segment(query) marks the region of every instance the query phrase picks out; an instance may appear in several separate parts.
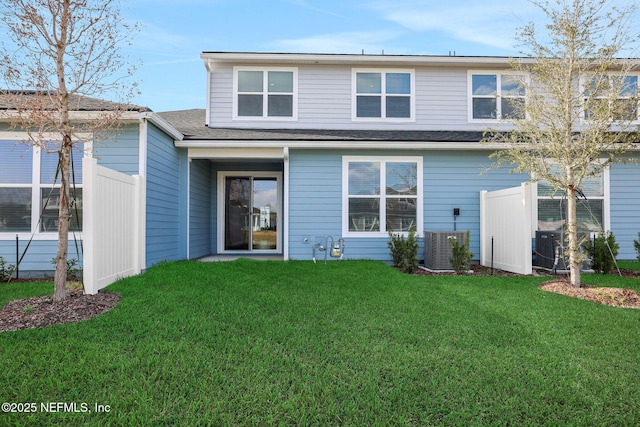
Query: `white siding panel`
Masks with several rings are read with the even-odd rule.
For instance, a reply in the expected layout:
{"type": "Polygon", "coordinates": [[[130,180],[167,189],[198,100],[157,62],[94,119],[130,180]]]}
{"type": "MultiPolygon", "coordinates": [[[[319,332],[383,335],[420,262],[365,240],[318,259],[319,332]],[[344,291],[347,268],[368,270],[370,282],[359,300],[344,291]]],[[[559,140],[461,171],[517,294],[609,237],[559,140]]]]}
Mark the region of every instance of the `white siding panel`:
{"type": "Polygon", "coordinates": [[[209,72],[210,84],[210,92],[209,96],[210,108],[210,126],[229,126],[232,122],[233,113],[232,109],[233,101],[233,67],[215,68],[210,74],[209,72]]]}
{"type": "Polygon", "coordinates": [[[221,66],[215,69],[209,74],[211,91],[209,98],[210,104],[210,126],[247,128],[348,129],[413,130],[460,130],[479,131],[485,128],[486,124],[468,123],[468,115],[467,70],[452,68],[429,68],[421,67],[415,69],[415,121],[408,122],[378,121],[352,121],[352,67],[343,65],[298,65],[298,121],[280,121],[271,119],[243,120],[233,120],[233,66],[221,66]]]}
{"type": "Polygon", "coordinates": [[[467,74],[465,70],[445,69],[430,70],[421,69],[416,72],[416,128],[432,130],[477,130],[477,125],[469,126],[467,118],[467,74]]]}

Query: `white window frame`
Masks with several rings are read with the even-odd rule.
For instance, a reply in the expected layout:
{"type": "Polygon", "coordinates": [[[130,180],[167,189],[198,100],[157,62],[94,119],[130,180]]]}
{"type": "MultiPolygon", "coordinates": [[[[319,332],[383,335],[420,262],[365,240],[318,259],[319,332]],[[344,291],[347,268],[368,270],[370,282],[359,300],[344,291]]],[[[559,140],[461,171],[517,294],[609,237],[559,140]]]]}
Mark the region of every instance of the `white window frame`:
{"type": "MultiPolygon", "coordinates": [[[[385,194],[386,168],[386,163],[411,162],[417,164],[417,171],[416,218],[416,231],[418,236],[422,236],[424,229],[423,204],[424,200],[423,177],[423,158],[420,156],[343,156],[342,161],[342,237],[378,238],[381,237],[388,238],[388,232],[386,229],[386,198],[397,198],[397,196],[389,196],[385,194]],[[364,231],[360,232],[350,231],[349,198],[354,197],[349,195],[349,164],[353,162],[367,162],[380,163],[380,194],[372,197],[379,197],[380,201],[380,231],[376,231],[368,232],[364,231]]],[[[392,231],[401,235],[407,236],[409,232],[402,232],[392,231]]]]}
{"type": "MultiPolygon", "coordinates": [[[[588,199],[597,200],[603,200],[603,225],[602,223],[603,230],[611,230],[610,199],[611,194],[610,187],[610,167],[606,167],[602,170],[603,180],[603,189],[604,195],[601,197],[587,197],[588,199]]],[[[534,220],[534,231],[539,231],[538,202],[540,200],[560,200],[564,196],[559,192],[553,196],[538,196],[538,183],[537,181],[532,184],[532,193],[534,200],[532,208],[533,212],[532,212],[534,220]]]]}
{"type": "MultiPolygon", "coordinates": [[[[31,183],[27,184],[12,184],[0,182],[0,187],[5,188],[27,188],[31,189],[31,226],[30,230],[18,231],[0,231],[0,241],[11,240],[15,241],[17,235],[20,240],[30,239],[33,235],[34,240],[58,240],[58,231],[41,231],[41,226],[39,222],[40,214],[42,210],[42,199],[41,195],[43,189],[60,188],[60,180],[55,186],[49,183],[41,183],[41,168],[42,148],[33,145],[27,153],[26,149],[24,154],[28,153],[33,156],[32,160],[31,183]]],[[[16,148],[20,150],[21,142],[27,138],[25,133],[19,133],[14,136],[8,136],[0,135],[0,143],[12,143],[16,144],[16,148]]],[[[84,157],[90,157],[92,143],[85,142],[84,157]]],[[[69,237],[72,238],[75,232],[76,237],[82,239],[82,231],[69,231],[69,237]]],[[[83,183],[76,184],[76,189],[83,189],[83,183]]]]}
{"type": "MultiPolygon", "coordinates": [[[[640,73],[629,73],[625,74],[621,73],[612,72],[605,75],[609,78],[614,77],[636,77],[637,79],[638,90],[640,93],[640,73]]],[[[624,120],[620,121],[616,120],[612,121],[615,123],[623,122],[635,125],[640,124],[640,100],[636,106],[636,119],[629,121],[624,120]]],[[[586,76],[582,75],[580,78],[580,93],[584,94],[588,84],[590,83],[590,79],[586,76]]],[[[586,116],[586,111],[583,105],[580,114],[580,118],[581,122],[585,123],[589,123],[589,120],[586,116]]],[[[618,97],[617,100],[627,99],[631,99],[633,97],[618,97]]],[[[607,97],[597,97],[595,98],[607,99],[607,97]]],[[[639,92],[636,96],[640,96],[639,92]]]]}
{"type": "Polygon", "coordinates": [[[526,117],[522,119],[506,119],[502,118],[502,98],[520,98],[527,102],[527,95],[526,90],[524,96],[503,96],[501,92],[502,80],[502,76],[522,76],[526,81],[530,77],[525,73],[513,71],[479,70],[469,70],[467,78],[468,88],[467,86],[468,100],[468,121],[471,123],[494,123],[502,121],[508,122],[512,122],[520,120],[526,120],[526,117]],[[474,98],[496,98],[496,119],[479,119],[473,117],[473,102],[474,98]],[[496,76],[496,95],[474,96],[473,93],[473,75],[481,75],[496,76]]]}
{"type": "Polygon", "coordinates": [[[298,67],[253,67],[235,66],[233,69],[233,120],[248,121],[256,120],[263,121],[298,121],[298,67]],[[263,73],[263,92],[252,92],[252,94],[261,94],[263,97],[263,116],[239,116],[238,111],[239,105],[238,101],[239,95],[244,94],[238,91],[239,80],[238,75],[240,71],[259,71],[263,73]],[[268,73],[273,71],[278,72],[289,72],[293,73],[293,93],[280,93],[278,94],[292,95],[292,116],[268,116],[268,99],[269,95],[268,88],[268,73]]]}
{"type": "Polygon", "coordinates": [[[415,122],[415,100],[416,96],[415,79],[415,69],[378,68],[352,68],[352,121],[361,122],[415,122]],[[381,117],[357,117],[357,96],[381,96],[381,117]],[[357,94],[357,73],[374,73],[381,74],[381,94],[357,94]],[[386,100],[388,96],[397,96],[408,97],[410,100],[410,114],[408,118],[396,117],[386,118],[386,100]],[[384,76],[389,73],[409,74],[410,78],[410,94],[386,94],[386,80],[384,76]]]}

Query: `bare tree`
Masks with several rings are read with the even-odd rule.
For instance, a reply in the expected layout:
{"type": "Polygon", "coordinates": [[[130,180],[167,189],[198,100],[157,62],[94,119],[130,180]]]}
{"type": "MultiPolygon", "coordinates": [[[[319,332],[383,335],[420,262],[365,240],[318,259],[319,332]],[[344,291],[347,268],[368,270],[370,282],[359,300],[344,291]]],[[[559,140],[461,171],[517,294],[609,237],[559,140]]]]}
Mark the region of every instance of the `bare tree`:
{"type": "Polygon", "coordinates": [[[638,37],[633,28],[638,5],[630,1],[621,8],[607,0],[566,0],[557,2],[532,2],[544,12],[548,21],[542,32],[532,23],[522,28],[517,36],[524,57],[512,60],[512,67],[519,82],[519,89],[526,92],[526,100],[511,103],[512,115],[522,119],[510,121],[514,128],[509,132],[488,131],[485,141],[505,143],[506,149],[495,152],[496,165],[515,164],[514,172],[530,172],[532,180],[545,180],[567,200],[566,230],[571,282],[574,286],[580,286],[581,243],[578,237],[577,197],[585,180],[600,176],[611,163],[630,160],[626,154],[637,140],[638,100],[638,78],[630,75],[631,70],[637,69],[639,61],[631,59],[636,52],[638,37]]]}
{"type": "Polygon", "coordinates": [[[137,31],[137,24],[129,24],[121,18],[118,0],[3,0],[0,6],[0,21],[7,33],[8,39],[1,47],[1,71],[8,89],[2,93],[5,103],[15,108],[11,111],[12,127],[26,132],[28,136],[24,142],[59,155],[60,193],[58,239],[56,262],[54,301],[66,298],[66,276],[70,209],[70,163],[72,148],[90,140],[94,140],[119,129],[121,112],[130,108],[126,103],[137,92],[137,84],[129,79],[135,68],[127,64],[119,50],[120,45],[129,42],[131,35],[137,31]],[[105,95],[118,98],[109,108],[100,108],[76,118],[74,112],[81,110],[80,105],[88,97],[105,95]]]}

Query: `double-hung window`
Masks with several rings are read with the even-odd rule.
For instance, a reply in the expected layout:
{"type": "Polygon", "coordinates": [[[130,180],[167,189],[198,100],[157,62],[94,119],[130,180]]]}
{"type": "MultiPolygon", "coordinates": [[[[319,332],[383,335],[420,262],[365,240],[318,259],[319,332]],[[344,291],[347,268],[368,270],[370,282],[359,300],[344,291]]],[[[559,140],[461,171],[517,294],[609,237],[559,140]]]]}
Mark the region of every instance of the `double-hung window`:
{"type": "MultiPolygon", "coordinates": [[[[15,232],[37,233],[58,232],[58,214],[60,198],[60,176],[56,177],[58,162],[58,152],[49,153],[39,148],[33,148],[14,140],[0,140],[0,156],[5,161],[4,166],[0,171],[0,236],[4,233],[11,233],[11,237],[15,238],[15,232]]],[[[70,231],[78,231],[82,230],[82,152],[75,147],[72,152],[72,178],[75,183],[71,188],[70,219],[70,231]]]]}
{"type": "Polygon", "coordinates": [[[407,232],[411,227],[415,227],[418,233],[422,233],[422,157],[375,157],[343,156],[343,236],[387,236],[387,232],[407,232]]]}
{"type": "Polygon", "coordinates": [[[583,82],[584,106],[584,111],[583,118],[586,120],[608,120],[633,122],[638,120],[639,116],[638,99],[640,95],[638,84],[638,75],[608,75],[596,77],[583,82]]]}
{"type": "Polygon", "coordinates": [[[525,118],[524,109],[526,98],[525,90],[522,83],[525,76],[511,73],[469,72],[469,121],[519,120],[525,118]]]}
{"type": "MultiPolygon", "coordinates": [[[[579,195],[576,212],[578,232],[598,232],[609,228],[607,222],[608,172],[606,168],[599,176],[583,180],[580,190],[584,196],[579,195]]],[[[567,201],[562,192],[556,192],[549,182],[542,180],[537,183],[537,212],[538,230],[545,231],[554,231],[563,229],[567,222],[567,201]]]]}
{"type": "Polygon", "coordinates": [[[414,119],[414,72],[410,70],[365,70],[353,69],[353,120],[370,120],[409,121],[414,119]]]}
{"type": "Polygon", "coordinates": [[[235,96],[234,117],[249,119],[264,118],[294,120],[297,116],[297,70],[280,68],[272,69],[242,68],[234,68],[235,96]]]}

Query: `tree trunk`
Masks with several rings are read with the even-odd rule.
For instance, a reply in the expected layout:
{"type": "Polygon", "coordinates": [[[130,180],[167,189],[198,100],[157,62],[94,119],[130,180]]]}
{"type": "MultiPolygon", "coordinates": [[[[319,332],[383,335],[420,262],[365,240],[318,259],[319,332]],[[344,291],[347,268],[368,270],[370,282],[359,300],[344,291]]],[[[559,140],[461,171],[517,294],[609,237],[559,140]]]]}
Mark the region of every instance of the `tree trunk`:
{"type": "Polygon", "coordinates": [[[72,146],[70,135],[65,135],[59,155],[61,182],[59,208],[58,233],[58,243],[56,261],[56,268],[54,278],[54,301],[60,301],[66,298],[67,292],[66,293],[67,270],[69,224],[70,176],[70,159],[72,146]]]}
{"type": "MultiPolygon", "coordinates": [[[[56,261],[56,269],[54,277],[54,301],[59,301],[65,299],[67,294],[66,290],[68,245],[69,221],[70,177],[70,161],[72,145],[71,132],[71,125],[69,113],[69,95],[66,85],[65,54],[66,44],[62,42],[56,45],[56,57],[55,61],[58,84],[57,97],[58,95],[59,122],[62,138],[59,156],[61,181],[58,229],[58,243],[56,261]]],[[[70,0],[63,0],[59,6],[61,6],[59,40],[66,42],[71,23],[70,6],[70,0]]]]}
{"type": "Polygon", "coordinates": [[[571,285],[578,287],[581,285],[581,273],[580,271],[581,255],[579,251],[579,245],[577,221],[577,201],[575,189],[572,187],[568,192],[567,197],[568,201],[567,206],[567,223],[568,245],[569,257],[570,279],[571,285]]]}

